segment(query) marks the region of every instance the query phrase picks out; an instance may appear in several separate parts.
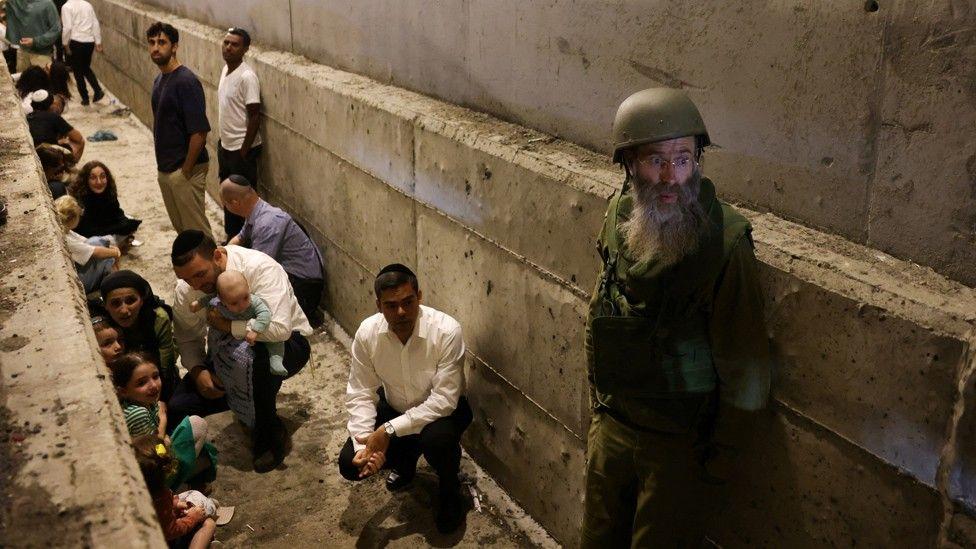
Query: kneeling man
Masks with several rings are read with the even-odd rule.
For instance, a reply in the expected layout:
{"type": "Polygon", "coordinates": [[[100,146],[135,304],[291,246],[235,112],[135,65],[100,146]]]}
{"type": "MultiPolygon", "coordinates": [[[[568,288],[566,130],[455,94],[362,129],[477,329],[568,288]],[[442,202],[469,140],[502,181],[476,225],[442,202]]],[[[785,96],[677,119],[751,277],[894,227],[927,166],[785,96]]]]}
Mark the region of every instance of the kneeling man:
{"type": "Polygon", "coordinates": [[[423,455],[439,477],[440,494],[436,525],[442,533],[452,532],[459,526],[464,515],[458,475],[461,455],[460,438],[472,419],[471,409],[462,394],[464,388],[463,361],[465,349],[459,322],[446,314],[421,304],[422,297],[416,276],[405,265],[393,264],[381,269],[374,283],[378,313],[363,321],[355,334],[346,402],[349,413],[348,429],[350,436],[339,456],[340,473],[348,480],[362,480],[386,468],[393,469],[385,483],[390,492],[405,487],[413,480],[419,455],[423,455]]]}

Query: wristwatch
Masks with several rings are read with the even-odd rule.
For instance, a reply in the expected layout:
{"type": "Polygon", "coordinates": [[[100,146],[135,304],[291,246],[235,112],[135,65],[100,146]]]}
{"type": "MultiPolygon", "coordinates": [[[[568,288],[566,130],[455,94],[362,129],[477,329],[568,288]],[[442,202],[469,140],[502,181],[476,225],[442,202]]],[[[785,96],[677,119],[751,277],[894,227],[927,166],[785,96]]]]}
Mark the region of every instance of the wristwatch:
{"type": "Polygon", "coordinates": [[[391,438],[395,437],[396,435],[395,430],[391,423],[386,421],[383,425],[385,431],[387,435],[391,438]]]}

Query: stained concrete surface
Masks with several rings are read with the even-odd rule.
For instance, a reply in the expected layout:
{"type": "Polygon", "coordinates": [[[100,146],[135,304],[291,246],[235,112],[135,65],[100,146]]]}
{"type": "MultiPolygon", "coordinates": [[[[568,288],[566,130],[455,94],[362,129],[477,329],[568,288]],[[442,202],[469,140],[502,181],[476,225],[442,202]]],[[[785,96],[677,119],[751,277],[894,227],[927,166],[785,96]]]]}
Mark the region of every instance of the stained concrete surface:
{"type": "Polygon", "coordinates": [[[545,2],[462,0],[457,2],[318,0],[249,0],[231,11],[218,0],[146,0],[159,8],[220,28],[245,24],[259,43],[303,55],[315,61],[468,107],[607,153],[609,128],[617,104],[630,93],[651,86],[685,88],[701,108],[718,152],[709,158],[710,173],[725,182],[720,191],[726,196],[934,268],[969,285],[976,284],[976,193],[972,187],[976,146],[968,131],[976,121],[974,74],[976,13],[970,1],[946,0],[922,3],[909,0],[882,1],[649,3],[560,0],[545,2]]]}
{"type": "MultiPolygon", "coordinates": [[[[481,512],[472,509],[462,530],[452,535],[440,535],[433,526],[434,495],[436,491],[436,477],[423,463],[415,486],[404,493],[389,495],[379,477],[355,486],[339,477],[336,462],[339,450],[346,440],[344,397],[349,358],[345,347],[324,332],[311,337],[313,359],[299,375],[286,381],[279,397],[279,411],[293,435],[293,448],[283,467],[264,476],[252,472],[247,438],[229,412],[208,417],[211,435],[220,451],[218,473],[213,496],[224,504],[237,506],[234,521],[217,531],[217,539],[230,546],[292,547],[333,547],[498,546],[556,546],[555,542],[466,456],[462,470],[480,496],[481,512]]],[[[86,136],[101,128],[114,131],[120,141],[88,144],[84,160],[102,159],[112,169],[118,185],[122,206],[129,214],[145,220],[137,236],[145,242],[124,259],[123,267],[135,270],[149,279],[156,293],[171,303],[175,279],[167,255],[175,234],[169,224],[157,186],[151,132],[130,113],[110,114],[122,104],[105,104],[86,109],[74,102],[65,117],[86,136]]],[[[214,202],[208,200],[208,214],[216,233],[221,233],[220,215],[214,202]]]]}

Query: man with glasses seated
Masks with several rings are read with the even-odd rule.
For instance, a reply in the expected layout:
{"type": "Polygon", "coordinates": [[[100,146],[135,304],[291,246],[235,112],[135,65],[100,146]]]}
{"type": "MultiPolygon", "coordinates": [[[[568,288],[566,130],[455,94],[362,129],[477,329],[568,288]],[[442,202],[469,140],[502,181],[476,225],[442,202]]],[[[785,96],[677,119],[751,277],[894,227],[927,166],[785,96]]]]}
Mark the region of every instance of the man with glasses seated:
{"type": "Polygon", "coordinates": [[[662,88],[639,91],[620,104],[613,127],[614,162],[623,165],[626,177],[621,189],[612,197],[598,242],[603,264],[587,318],[586,347],[593,413],[588,438],[588,454],[582,547],[699,547],[713,500],[708,491],[712,477],[705,467],[714,452],[716,418],[737,420],[753,416],[739,412],[761,410],[767,403],[770,381],[770,359],[750,224],[739,212],[718,200],[713,183],[701,175],[702,150],[711,142],[697,107],[682,91],[662,88]]]}

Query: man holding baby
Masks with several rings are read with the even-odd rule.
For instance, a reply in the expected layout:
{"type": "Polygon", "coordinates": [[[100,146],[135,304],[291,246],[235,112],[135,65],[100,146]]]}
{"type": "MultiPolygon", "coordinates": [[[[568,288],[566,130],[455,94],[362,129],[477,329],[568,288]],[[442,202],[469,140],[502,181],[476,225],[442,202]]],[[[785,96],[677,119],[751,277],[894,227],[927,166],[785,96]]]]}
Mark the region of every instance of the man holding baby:
{"type": "Polygon", "coordinates": [[[287,451],[288,433],[277,414],[276,397],[284,378],[296,374],[309,361],[310,347],[306,337],[312,330],[293,293],[287,274],[279,264],[264,253],[236,246],[218,247],[212,238],[197,230],[184,230],[174,240],[171,257],[178,280],[175,291],[174,316],[174,335],[183,366],[188,370],[169,403],[170,421],[177,420],[186,415],[206,415],[232,409],[237,419],[252,429],[254,467],[257,472],[269,472],[282,462],[287,451]],[[280,356],[285,375],[271,365],[277,344],[282,344],[284,348],[280,356]]]}

